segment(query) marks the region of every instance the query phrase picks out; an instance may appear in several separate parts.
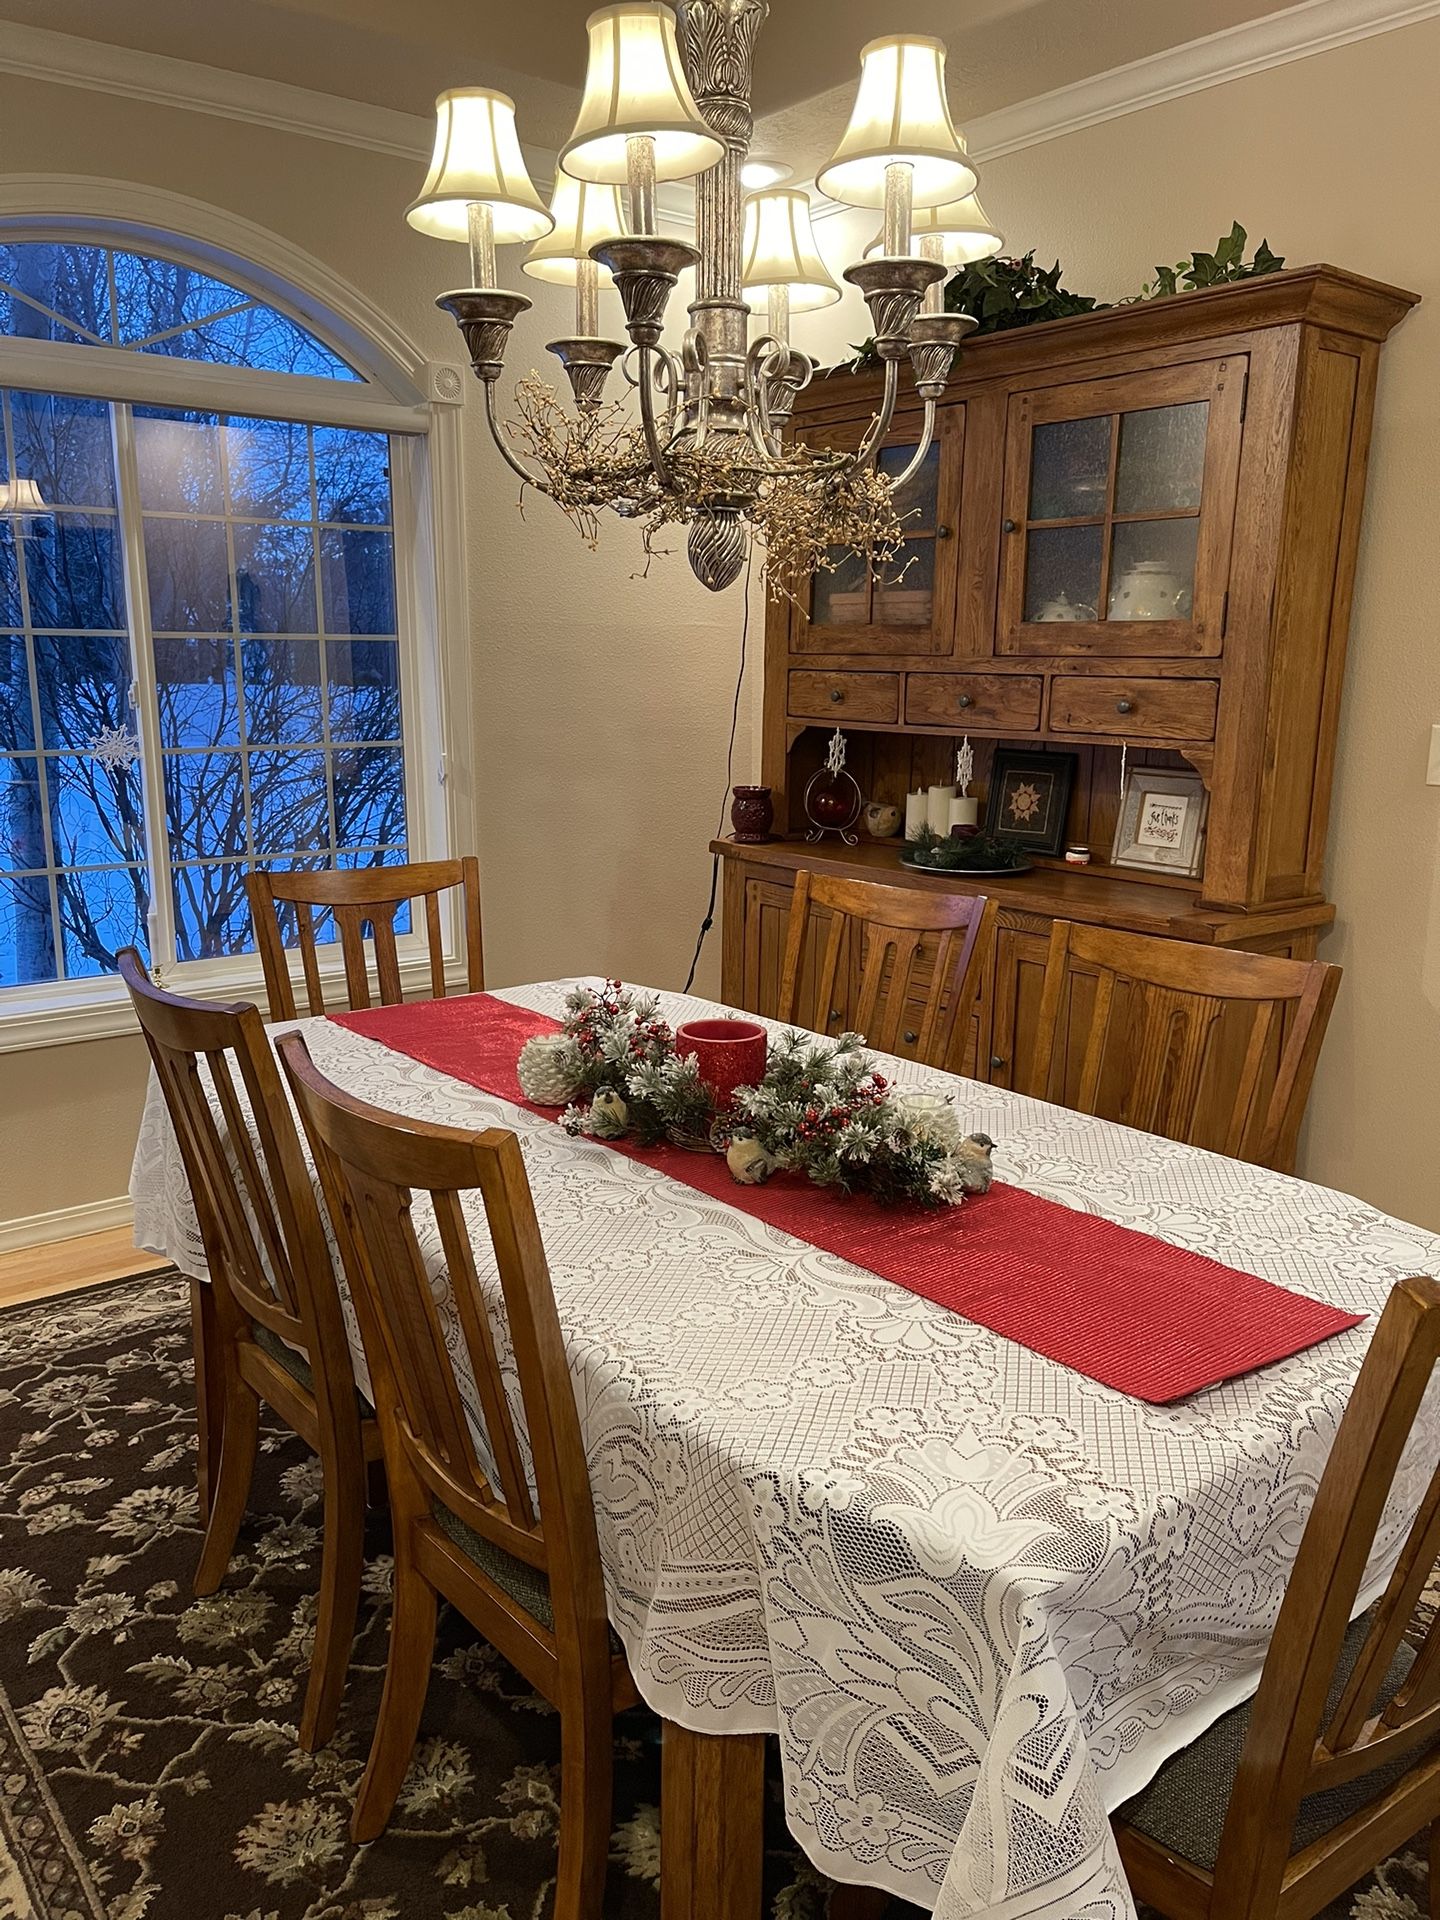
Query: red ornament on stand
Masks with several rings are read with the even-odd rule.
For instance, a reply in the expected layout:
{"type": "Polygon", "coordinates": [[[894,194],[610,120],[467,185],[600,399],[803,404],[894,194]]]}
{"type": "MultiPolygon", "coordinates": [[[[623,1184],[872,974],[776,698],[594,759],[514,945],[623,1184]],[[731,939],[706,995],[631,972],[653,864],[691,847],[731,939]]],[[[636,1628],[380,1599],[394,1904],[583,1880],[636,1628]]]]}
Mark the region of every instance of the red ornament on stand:
{"type": "Polygon", "coordinates": [[[863,810],[863,795],[853,776],[845,770],[845,739],[838,727],[830,742],[825,766],[812,775],[804,790],[803,807],[813,829],[804,836],[809,843],[819,842],[827,831],[836,831],[846,845],[858,845],[858,835],[851,831],[863,810]]]}

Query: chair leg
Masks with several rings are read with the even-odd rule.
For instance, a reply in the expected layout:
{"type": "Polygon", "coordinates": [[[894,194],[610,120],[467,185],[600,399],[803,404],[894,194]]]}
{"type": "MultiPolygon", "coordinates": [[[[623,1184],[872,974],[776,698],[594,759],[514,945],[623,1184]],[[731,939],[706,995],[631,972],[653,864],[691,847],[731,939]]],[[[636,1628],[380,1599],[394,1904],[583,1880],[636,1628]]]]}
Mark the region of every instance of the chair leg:
{"type": "MultiPolygon", "coordinates": [[[[557,1880],[553,1920],[601,1920],[610,1840],[613,1787],[614,1745],[613,1712],[607,1689],[602,1693],[591,1687],[570,1710],[562,1708],[560,1810],[557,1880]]],[[[603,1674],[608,1682],[608,1662],[603,1674]]]]}
{"type": "Polygon", "coordinates": [[[325,1458],[324,1454],[324,1528],[318,1611],[311,1666],[299,1729],[299,1745],[309,1753],[328,1743],[334,1732],[352,1650],[364,1562],[364,1501],[363,1462],[358,1458],[325,1458]]]}
{"type": "Polygon", "coordinates": [[[401,1556],[401,1542],[397,1540],[393,1610],[385,1681],[371,1751],[358,1792],[351,1824],[351,1838],[358,1844],[377,1839],[386,1826],[413,1753],[432,1666],[437,1615],[437,1596],[431,1585],[401,1556]]]}
{"type": "Polygon", "coordinates": [[[257,1450],[260,1406],[258,1396],[237,1377],[233,1377],[225,1397],[223,1436],[211,1507],[192,1591],[200,1598],[215,1593],[225,1575],[247,1505],[257,1450]]]}

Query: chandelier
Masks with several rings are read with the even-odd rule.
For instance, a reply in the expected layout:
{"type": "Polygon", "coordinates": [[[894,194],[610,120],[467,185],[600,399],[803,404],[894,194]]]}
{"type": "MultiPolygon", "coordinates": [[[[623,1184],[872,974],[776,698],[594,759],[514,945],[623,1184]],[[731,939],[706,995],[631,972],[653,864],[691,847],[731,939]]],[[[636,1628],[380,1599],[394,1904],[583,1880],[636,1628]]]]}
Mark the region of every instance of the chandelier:
{"type": "Polygon", "coordinates": [[[722,590],[740,575],[752,534],[767,545],[767,566],[803,573],[839,550],[888,557],[903,537],[895,499],[929,453],[938,404],[972,317],[943,310],[942,287],[949,267],[999,251],[1000,242],[974,196],[978,177],[947,109],[944,43],[928,36],[888,35],[864,46],[850,124],[816,184],[838,203],[880,211],[882,229],[862,260],[844,270],[867,302],[885,379],[880,403],[857,447],[839,450],[789,442],[784,430],[815,363],[791,344],[791,317],[842,298],[814,240],[808,193],[781,185],[745,196],[741,177],[754,125],[750,100],[754,50],[768,0],[624,0],[590,15],[584,95],[547,211],[525,168],[510,97],[480,86],[441,94],[432,167],[406,219],[424,234],[468,243],[471,285],[438,296],[463,334],[495,446],[522,481],[549,495],[592,537],[604,509],[655,527],[685,525],[690,566],[706,587],[722,590]],[[532,375],[518,383],[515,417],[502,423],[495,398],[510,332],[531,300],[498,284],[496,247],[529,242],[521,271],[539,280],[575,286],[574,335],[548,343],[568,379],[573,407],[532,375]],[[925,411],[917,448],[902,472],[881,472],[876,457],[893,424],[906,360],[925,411]],[[659,232],[657,185],[695,178],[696,244],[659,232]],[[668,304],[681,272],[695,268],[695,294],[678,354],[662,344],[668,304]],[[629,343],[601,335],[598,297],[605,286],[619,293],[629,343]],[[620,398],[605,397],[618,362],[620,398]],[[749,339],[752,310],[763,316],[758,337],[749,339]]]}

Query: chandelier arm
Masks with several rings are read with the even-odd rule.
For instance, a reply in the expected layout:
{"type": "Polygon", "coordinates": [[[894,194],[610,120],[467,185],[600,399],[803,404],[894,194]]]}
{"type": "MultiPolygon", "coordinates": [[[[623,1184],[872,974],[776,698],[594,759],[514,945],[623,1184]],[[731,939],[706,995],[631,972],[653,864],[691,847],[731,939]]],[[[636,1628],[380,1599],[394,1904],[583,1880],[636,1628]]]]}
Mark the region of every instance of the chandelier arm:
{"type": "Polygon", "coordinates": [[[668,489],[671,484],[671,472],[657,424],[653,393],[652,367],[650,355],[656,350],[641,344],[640,379],[638,385],[642,420],[647,448],[656,480],[662,488],[668,489]]]}
{"type": "Polygon", "coordinates": [[[529,486],[553,498],[553,490],[542,476],[538,478],[513,451],[504,438],[495,414],[494,395],[495,383],[488,381],[484,383],[485,415],[493,442],[509,467],[529,486]]]}
{"type": "Polygon", "coordinates": [[[918,472],[932,446],[937,416],[937,402],[932,399],[926,399],[922,429],[919,443],[911,460],[901,474],[891,480],[890,489],[892,496],[897,496],[918,472]]]}
{"type": "Polygon", "coordinates": [[[781,456],[780,435],[773,422],[769,394],[769,382],[789,367],[789,349],[773,335],[761,335],[751,346],[746,357],[744,371],[747,425],[751,442],[761,459],[768,464],[781,456]]]}
{"type": "Polygon", "coordinates": [[[885,366],[885,384],[881,407],[863,438],[854,458],[854,467],[858,470],[873,464],[880,445],[890,429],[898,399],[899,375],[898,361],[888,360],[885,366]]]}

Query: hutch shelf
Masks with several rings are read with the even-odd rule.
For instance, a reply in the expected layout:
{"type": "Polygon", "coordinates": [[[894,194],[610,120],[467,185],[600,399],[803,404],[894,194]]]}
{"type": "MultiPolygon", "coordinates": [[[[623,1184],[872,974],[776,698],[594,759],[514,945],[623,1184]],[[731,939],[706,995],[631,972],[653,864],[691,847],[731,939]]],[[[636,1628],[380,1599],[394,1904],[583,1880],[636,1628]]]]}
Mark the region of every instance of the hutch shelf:
{"type": "MultiPolygon", "coordinates": [[[[1050,925],[1059,918],[1308,958],[1335,912],[1325,895],[1323,854],[1380,346],[1417,296],[1324,265],[986,337],[967,346],[942,406],[935,442],[909,492],[906,549],[875,575],[857,561],[817,578],[809,610],[772,601],[767,623],[761,780],[774,790],[778,839],[762,846],[715,842],[725,861],[723,990],[730,1003],[773,1013],[794,872],[815,865],[905,885],[994,894],[1001,903],[997,937],[971,1019],[956,1023],[956,1071],[1024,1088],[1050,925]],[[969,735],[981,802],[997,744],[1073,753],[1078,763],[1065,836],[1092,848],[1089,868],[1040,860],[1029,874],[997,879],[922,876],[899,866],[899,840],[805,844],[801,796],[837,725],[865,797],[902,805],[907,790],[952,779],[955,745],[969,735]],[[1119,804],[1122,747],[1129,764],[1198,770],[1210,794],[1203,868],[1194,880],[1107,866],[1119,804]]],[[[818,377],[796,407],[795,432],[817,444],[854,445],[877,404],[878,376],[818,377]]],[[[898,472],[918,444],[918,407],[899,415],[882,463],[898,472]]]]}

